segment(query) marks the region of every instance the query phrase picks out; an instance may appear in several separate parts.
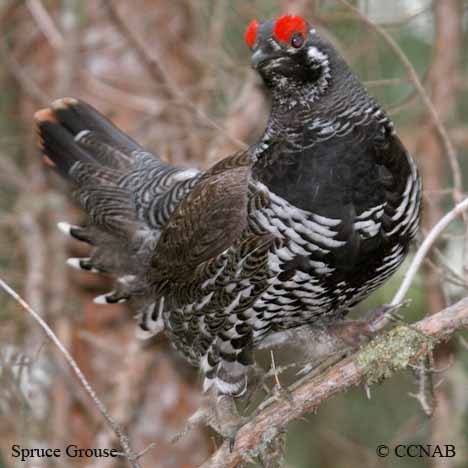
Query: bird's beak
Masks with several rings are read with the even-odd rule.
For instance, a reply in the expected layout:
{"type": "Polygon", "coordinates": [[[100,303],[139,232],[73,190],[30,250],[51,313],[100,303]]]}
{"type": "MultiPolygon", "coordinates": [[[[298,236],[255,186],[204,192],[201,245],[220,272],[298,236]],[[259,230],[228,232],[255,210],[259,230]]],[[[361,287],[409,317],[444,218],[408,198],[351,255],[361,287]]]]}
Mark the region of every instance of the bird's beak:
{"type": "Polygon", "coordinates": [[[265,62],[266,61],[270,58],[268,54],[266,54],[263,50],[259,48],[252,54],[251,61],[252,66],[254,69],[258,69],[261,63],[265,62]]]}

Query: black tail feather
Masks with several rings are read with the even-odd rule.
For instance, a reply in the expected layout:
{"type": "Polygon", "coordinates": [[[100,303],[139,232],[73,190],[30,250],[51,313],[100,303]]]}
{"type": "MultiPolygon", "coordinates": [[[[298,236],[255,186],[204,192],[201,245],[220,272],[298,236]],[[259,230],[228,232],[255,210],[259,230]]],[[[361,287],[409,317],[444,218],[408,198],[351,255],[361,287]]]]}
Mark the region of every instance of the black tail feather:
{"type": "Polygon", "coordinates": [[[127,165],[130,158],[123,153],[130,155],[132,151],[141,149],[141,147],[116,127],[97,111],[89,105],[72,98],[63,98],[52,103],[51,107],[36,112],[35,116],[39,147],[43,153],[45,162],[54,167],[65,177],[70,178],[70,170],[76,162],[100,165],[111,167],[117,165],[112,163],[111,158],[123,158],[127,165]],[[92,136],[88,137],[87,144],[81,141],[86,134],[92,134],[89,132],[98,132],[101,136],[93,148],[92,136]]]}
{"type": "Polygon", "coordinates": [[[77,162],[94,163],[93,159],[86,151],[82,150],[74,140],[73,135],[59,123],[53,120],[43,118],[48,116],[43,110],[36,114],[38,135],[39,135],[39,146],[48,163],[55,167],[63,176],[68,177],[72,166],[77,162]]]}
{"type": "Polygon", "coordinates": [[[63,98],[54,102],[52,105],[55,115],[62,125],[66,127],[74,136],[85,130],[96,131],[101,133],[114,143],[115,146],[128,154],[135,150],[141,150],[141,147],[131,138],[120,130],[105,117],[90,105],[84,102],[71,98],[63,98]]]}

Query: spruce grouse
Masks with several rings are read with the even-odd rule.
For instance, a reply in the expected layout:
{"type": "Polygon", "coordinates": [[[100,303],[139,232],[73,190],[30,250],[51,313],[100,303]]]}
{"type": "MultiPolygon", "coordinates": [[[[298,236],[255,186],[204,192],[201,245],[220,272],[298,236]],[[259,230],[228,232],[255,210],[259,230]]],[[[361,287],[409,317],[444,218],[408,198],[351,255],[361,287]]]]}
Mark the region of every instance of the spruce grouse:
{"type": "Polygon", "coordinates": [[[35,114],[39,144],[45,161],[73,184],[77,200],[89,217],[84,227],[60,223],[59,227],[75,238],[94,246],[90,258],[70,259],[69,264],[80,269],[111,273],[116,279],[113,292],[95,299],[99,303],[114,303],[130,299],[139,310],[139,331],[146,337],[164,331],[174,346],[193,364],[202,368],[205,389],[211,387],[221,395],[239,396],[244,393],[254,350],[265,338],[305,324],[333,323],[341,319],[345,312],[381,285],[401,264],[419,227],[421,184],[414,161],[400,141],[388,116],[368,93],[333,46],[301,17],[289,15],[260,24],[252,20],[244,37],[252,52],[252,65],[261,76],[272,97],[271,115],[262,139],[247,150],[226,158],[205,171],[173,167],[141,147],[86,103],[70,98],[61,99],[35,114]]]}

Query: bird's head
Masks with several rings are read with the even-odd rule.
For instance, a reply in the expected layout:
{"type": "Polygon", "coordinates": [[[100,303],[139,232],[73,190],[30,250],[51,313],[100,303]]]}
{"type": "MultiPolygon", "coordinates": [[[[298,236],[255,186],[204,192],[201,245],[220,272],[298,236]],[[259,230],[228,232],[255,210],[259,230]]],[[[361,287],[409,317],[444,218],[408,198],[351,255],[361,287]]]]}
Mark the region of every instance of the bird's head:
{"type": "Polygon", "coordinates": [[[330,76],[330,56],[333,52],[331,45],[320,37],[312,27],[300,16],[285,15],[275,20],[259,23],[253,19],[248,26],[244,38],[252,53],[251,64],[260,74],[268,87],[285,89],[296,86],[315,86],[320,89],[326,87],[330,76]]]}

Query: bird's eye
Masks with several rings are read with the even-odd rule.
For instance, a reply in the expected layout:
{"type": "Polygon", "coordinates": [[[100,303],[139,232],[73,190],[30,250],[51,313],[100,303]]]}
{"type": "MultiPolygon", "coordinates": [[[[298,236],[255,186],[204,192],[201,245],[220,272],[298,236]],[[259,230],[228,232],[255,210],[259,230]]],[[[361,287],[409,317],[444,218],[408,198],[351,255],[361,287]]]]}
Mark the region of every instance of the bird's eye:
{"type": "Polygon", "coordinates": [[[290,42],[292,47],[297,48],[299,48],[303,46],[305,40],[303,35],[299,32],[294,34],[293,35],[290,42]]]}

